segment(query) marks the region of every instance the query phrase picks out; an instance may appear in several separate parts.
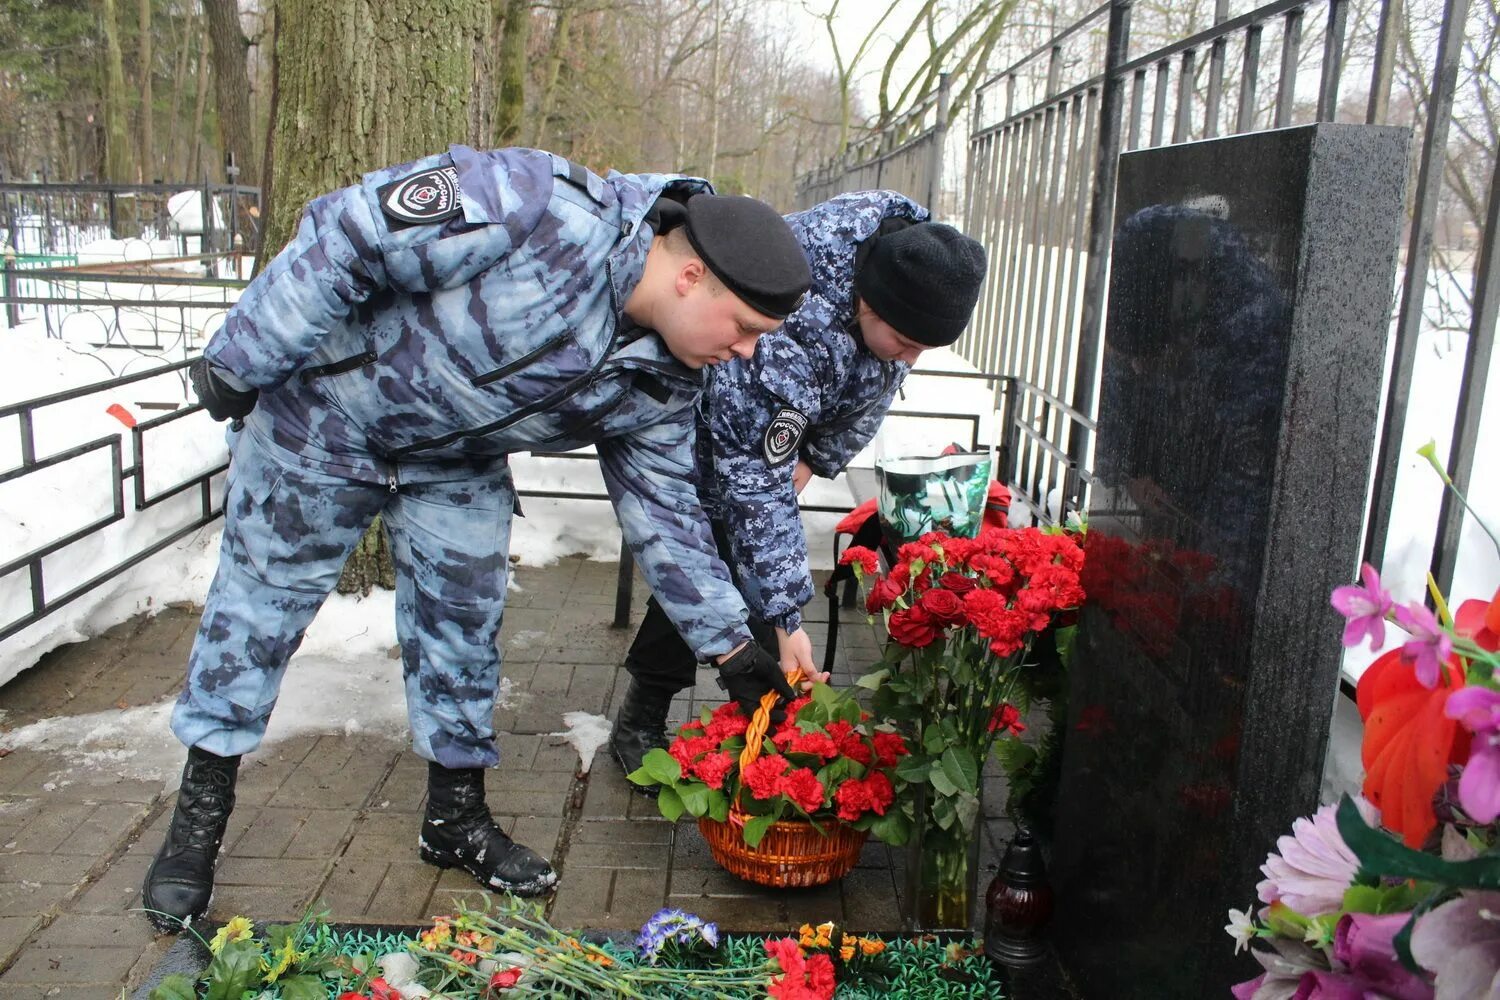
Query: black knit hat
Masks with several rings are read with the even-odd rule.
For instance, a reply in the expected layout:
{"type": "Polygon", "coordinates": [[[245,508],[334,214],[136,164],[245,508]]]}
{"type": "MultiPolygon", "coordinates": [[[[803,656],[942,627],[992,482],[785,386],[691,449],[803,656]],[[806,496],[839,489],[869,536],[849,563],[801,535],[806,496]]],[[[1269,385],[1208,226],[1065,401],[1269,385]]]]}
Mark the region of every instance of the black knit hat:
{"type": "Polygon", "coordinates": [[[783,319],[800,306],[811,283],[811,273],[803,251],[784,219],[769,205],[751,197],[698,194],[687,200],[685,227],[689,241],[708,268],[732,292],[758,312],[775,319],[783,319]]]}
{"type": "Polygon", "coordinates": [[[860,297],[882,319],[904,337],[928,347],[944,347],[956,342],[969,322],[986,269],[986,254],[981,244],[943,223],[923,222],[868,238],[861,246],[854,285],[860,297]]]}

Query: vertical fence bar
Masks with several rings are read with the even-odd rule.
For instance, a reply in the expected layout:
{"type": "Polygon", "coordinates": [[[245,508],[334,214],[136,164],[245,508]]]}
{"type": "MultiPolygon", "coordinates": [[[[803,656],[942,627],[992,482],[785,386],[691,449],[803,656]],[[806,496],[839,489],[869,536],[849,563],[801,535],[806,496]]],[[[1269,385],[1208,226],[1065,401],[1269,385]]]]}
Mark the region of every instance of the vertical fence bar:
{"type": "Polygon", "coordinates": [[[18,293],[16,278],[18,272],[15,257],[7,252],[4,256],[3,271],[3,288],[4,294],[7,299],[6,306],[7,328],[13,328],[20,325],[19,304],[12,300],[18,293]]]}
{"type": "MultiPolygon", "coordinates": [[[[1493,350],[1500,296],[1500,256],[1497,252],[1497,243],[1500,239],[1500,158],[1496,159],[1490,187],[1488,205],[1475,281],[1470,328],[1458,398],[1453,440],[1448,457],[1447,468],[1456,490],[1467,495],[1470,485],[1493,350]]],[[[1450,594],[1465,511],[1455,500],[1452,490],[1443,492],[1431,571],[1441,593],[1450,594]]]]}
{"type": "Polygon", "coordinates": [[[1154,148],[1162,145],[1164,136],[1166,100],[1170,79],[1170,62],[1166,58],[1156,63],[1156,76],[1153,99],[1153,116],[1150,135],[1150,146],[1154,148]]]}
{"type": "Polygon", "coordinates": [[[1365,544],[1365,561],[1382,568],[1390,525],[1390,514],[1400,462],[1400,454],[1426,290],[1434,227],[1446,158],[1446,145],[1462,48],[1469,0],[1447,0],[1441,25],[1419,166],[1401,302],[1395,336],[1394,354],[1374,478],[1374,491],[1365,544]]]}
{"type": "MultiPolygon", "coordinates": [[[[1072,405],[1081,414],[1091,417],[1094,407],[1094,391],[1102,333],[1105,287],[1120,148],[1121,91],[1117,68],[1124,63],[1128,49],[1132,0],[1113,0],[1110,11],[1100,109],[1098,155],[1091,195],[1089,230],[1089,249],[1072,405]]],[[[1069,441],[1069,459],[1081,465],[1089,445],[1087,431],[1081,423],[1073,423],[1069,441]]]]}
{"type": "Polygon", "coordinates": [[[1011,165],[1011,179],[1006,207],[1006,250],[1004,280],[997,305],[997,321],[1000,330],[1002,371],[1008,374],[1015,374],[1019,371],[1014,333],[1008,317],[1017,294],[1021,245],[1020,233],[1024,216],[1024,202],[1025,168],[1028,157],[1032,127],[1032,116],[1026,116],[1018,122],[1019,134],[1011,165]]]}
{"type": "Polygon", "coordinates": [[[1282,128],[1291,124],[1295,93],[1301,34],[1304,12],[1301,8],[1295,8],[1284,14],[1284,29],[1278,94],[1275,109],[1275,127],[1282,128]]]}
{"type": "Polygon", "coordinates": [[[1195,69],[1196,53],[1192,48],[1182,52],[1176,112],[1173,133],[1173,143],[1181,143],[1189,138],[1191,127],[1192,88],[1195,69]]]}
{"type": "Polygon", "coordinates": [[[1087,213],[1082,210],[1087,204],[1098,162],[1096,131],[1101,102],[1100,88],[1089,90],[1086,105],[1083,142],[1079,150],[1080,166],[1076,187],[1073,238],[1073,258],[1070,270],[1068,294],[1068,320],[1065,333],[1066,339],[1062,352],[1063,377],[1060,383],[1064,390],[1058,398],[1069,399],[1076,395],[1075,375],[1079,365],[1078,343],[1083,320],[1079,291],[1084,281],[1089,234],[1087,213]]]}
{"type": "Polygon", "coordinates": [[[1243,62],[1241,84],[1235,131],[1241,133],[1251,131],[1254,122],[1255,102],[1258,79],[1260,45],[1263,32],[1263,25],[1256,23],[1247,26],[1243,62]]]}
{"type": "Polygon", "coordinates": [[[1125,146],[1126,150],[1133,150],[1139,148],[1143,116],[1144,89],[1147,71],[1142,68],[1135,71],[1132,81],[1131,90],[1128,136],[1125,146]]]}
{"type": "MultiPolygon", "coordinates": [[[[1084,109],[1085,94],[1076,94],[1070,102],[1066,143],[1066,168],[1054,233],[1055,251],[1055,265],[1051,291],[1051,308],[1048,330],[1047,381],[1051,391],[1060,398],[1065,398],[1063,369],[1067,367],[1065,355],[1061,355],[1061,347],[1068,339],[1065,321],[1071,321],[1071,313],[1065,314],[1063,310],[1065,275],[1067,269],[1070,231],[1068,220],[1080,217],[1082,202],[1076,198],[1077,176],[1087,152],[1079,147],[1084,109]]],[[[1060,448],[1066,447],[1064,441],[1056,440],[1052,443],[1060,448]]]]}
{"type": "Polygon", "coordinates": [[[1336,118],[1348,11],[1348,0],[1329,0],[1328,19],[1322,62],[1322,71],[1319,90],[1317,114],[1317,121],[1332,121],[1336,118]]]}
{"type": "Polygon", "coordinates": [[[1401,24],[1401,0],[1381,0],[1376,42],[1367,109],[1366,122],[1370,124],[1383,123],[1387,117],[1395,56],[1397,25],[1401,24]]]}
{"type": "Polygon", "coordinates": [[[931,172],[928,191],[928,208],[935,214],[940,213],[944,148],[949,124],[950,82],[950,74],[946,72],[940,74],[935,127],[931,136],[932,148],[930,152],[929,168],[931,172]]]}
{"type": "MultiPolygon", "coordinates": [[[[1206,100],[1204,138],[1212,138],[1218,135],[1220,107],[1223,97],[1223,88],[1227,48],[1227,37],[1220,35],[1211,44],[1209,59],[1209,74],[1206,100]]],[[[1228,17],[1228,0],[1216,0],[1215,17],[1214,24],[1221,24],[1228,17]]]]}

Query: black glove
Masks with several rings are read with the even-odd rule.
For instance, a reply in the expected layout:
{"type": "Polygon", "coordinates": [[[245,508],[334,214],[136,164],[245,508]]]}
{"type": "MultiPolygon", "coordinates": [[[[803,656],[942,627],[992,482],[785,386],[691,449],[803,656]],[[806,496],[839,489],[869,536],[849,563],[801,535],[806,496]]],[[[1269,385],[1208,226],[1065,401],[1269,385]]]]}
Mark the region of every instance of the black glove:
{"type": "MultiPolygon", "coordinates": [[[[719,665],[719,684],[739,705],[748,718],[759,708],[761,699],[767,692],[773,690],[789,701],[797,696],[789,684],[776,659],[754,642],[750,642],[719,665]]],[[[779,705],[771,713],[771,723],[780,724],[785,718],[784,708],[779,705]]]]}
{"type": "Polygon", "coordinates": [[[216,374],[205,358],[200,356],[188,368],[189,379],[199,400],[214,420],[241,419],[250,413],[258,400],[258,390],[253,388],[242,391],[232,388],[216,374]]]}

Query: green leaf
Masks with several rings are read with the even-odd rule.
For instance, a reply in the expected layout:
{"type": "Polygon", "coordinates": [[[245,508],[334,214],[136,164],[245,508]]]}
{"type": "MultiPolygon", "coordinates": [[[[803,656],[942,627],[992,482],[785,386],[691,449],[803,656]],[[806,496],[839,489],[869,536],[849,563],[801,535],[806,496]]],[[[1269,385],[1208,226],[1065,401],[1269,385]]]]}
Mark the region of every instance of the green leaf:
{"type": "Polygon", "coordinates": [[[1059,660],[1066,669],[1071,664],[1075,641],[1078,629],[1077,625],[1068,626],[1054,629],[1054,641],[1059,660]]]}
{"type": "Polygon", "coordinates": [[[1342,911],[1381,915],[1410,911],[1431,892],[1431,887],[1420,883],[1415,886],[1404,882],[1396,885],[1366,886],[1360,885],[1352,886],[1345,890],[1342,907],[1342,911]]]}
{"type": "Polygon", "coordinates": [[[682,769],[677,760],[670,755],[666,750],[659,748],[652,748],[643,758],[642,768],[658,783],[664,785],[672,785],[682,779],[682,769]]]}
{"type": "Polygon", "coordinates": [[[905,783],[923,783],[927,781],[929,772],[933,764],[932,759],[922,755],[909,755],[899,759],[895,771],[896,777],[905,783]]]}
{"type": "Polygon", "coordinates": [[[955,806],[958,821],[961,828],[966,831],[973,830],[978,815],[980,804],[977,796],[965,791],[960,791],[955,806]]]}
{"type": "Polygon", "coordinates": [[[943,754],[941,761],[942,769],[952,783],[960,789],[968,793],[977,794],[979,770],[973,755],[965,746],[950,746],[943,754]]]}
{"type": "Polygon", "coordinates": [[[922,742],[924,750],[935,757],[941,754],[945,747],[945,741],[943,733],[937,724],[929,724],[923,733],[922,742]]]}
{"type": "Polygon", "coordinates": [[[681,816],[685,810],[684,802],[673,787],[664,785],[660,790],[657,797],[658,808],[663,817],[675,823],[681,816]]]}
{"type": "Polygon", "coordinates": [[[707,812],[708,817],[719,822],[727,822],[729,807],[728,797],[723,791],[709,789],[709,806],[707,812]]]}
{"type": "Polygon", "coordinates": [[[1500,889],[1500,857],[1485,857],[1463,862],[1447,862],[1435,856],[1412,850],[1384,833],[1367,826],[1350,797],[1345,794],[1336,812],[1338,830],[1350,849],[1360,861],[1362,869],[1374,875],[1425,880],[1452,888],[1467,889],[1500,889]]]}
{"type": "Polygon", "coordinates": [[[745,843],[752,848],[757,847],[770,827],[777,819],[776,813],[753,817],[746,822],[743,831],[745,843]]]}
{"type": "Polygon", "coordinates": [[[880,841],[893,846],[901,846],[907,843],[911,834],[911,824],[904,814],[896,810],[890,810],[883,816],[878,817],[870,827],[870,832],[880,841]]]}
{"type": "Polygon", "coordinates": [[[929,768],[928,780],[934,790],[943,796],[950,797],[957,795],[961,789],[951,781],[940,763],[935,763],[929,768]]]}
{"type": "Polygon", "coordinates": [[[210,965],[206,974],[208,982],[205,1000],[239,1000],[245,991],[261,983],[259,967],[262,954],[259,942],[252,940],[243,942],[226,944],[210,965]]]}
{"type": "Polygon", "coordinates": [[[643,766],[627,774],[627,779],[635,784],[644,786],[658,784],[657,780],[647,772],[646,768],[643,766]]]}
{"type": "Polygon", "coordinates": [[[881,669],[862,676],[855,681],[855,687],[873,691],[879,689],[890,675],[890,669],[881,669]]]}
{"type": "Polygon", "coordinates": [[[684,806],[689,813],[695,817],[703,817],[709,810],[709,790],[706,785],[696,782],[691,782],[682,785],[677,790],[684,806]]]}
{"type": "Polygon", "coordinates": [[[328,995],[326,987],[318,977],[307,975],[296,975],[280,979],[279,983],[282,1000],[326,1000],[328,995]]]}
{"type": "Polygon", "coordinates": [[[933,818],[940,828],[944,830],[951,830],[959,818],[953,800],[949,798],[939,798],[932,803],[931,808],[933,818]]]}
{"type": "Polygon", "coordinates": [[[165,977],[149,994],[149,1000],[196,1000],[196,991],[194,981],[188,976],[181,974],[173,974],[165,977]]]}
{"type": "Polygon", "coordinates": [[[1035,764],[1037,757],[1037,749],[1031,745],[1016,739],[999,739],[995,745],[995,754],[1006,774],[1013,780],[1019,774],[1029,769],[1035,764]]]}

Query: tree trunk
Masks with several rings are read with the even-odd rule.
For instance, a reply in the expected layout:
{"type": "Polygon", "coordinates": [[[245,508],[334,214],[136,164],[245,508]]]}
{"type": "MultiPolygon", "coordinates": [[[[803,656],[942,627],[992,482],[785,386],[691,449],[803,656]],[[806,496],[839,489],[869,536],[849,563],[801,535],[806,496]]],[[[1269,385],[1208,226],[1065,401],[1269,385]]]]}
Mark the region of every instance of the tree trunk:
{"type": "Polygon", "coordinates": [[[572,0],[560,0],[546,63],[539,111],[534,130],[535,138],[533,145],[538,148],[550,148],[548,133],[563,56],[569,45],[573,8],[572,0]]]}
{"type": "Polygon", "coordinates": [[[140,81],[141,106],[140,125],[141,140],[138,163],[140,179],[144,184],[154,181],[158,172],[154,157],[153,120],[154,116],[153,83],[153,65],[151,11],[152,0],[138,0],[138,10],[140,81]]]}
{"type": "Polygon", "coordinates": [[[206,38],[200,38],[197,65],[197,78],[193,121],[187,168],[187,176],[183,179],[194,183],[201,179],[202,167],[203,125],[208,79],[208,62],[206,38]]]}
{"type": "MultiPolygon", "coordinates": [[[[485,23],[487,0],[383,0],[378,5],[351,0],[281,0],[276,10],[275,99],[266,182],[265,247],[273,254],[293,235],[303,208],[310,199],[357,181],[366,172],[445,150],[454,137],[467,134],[475,39],[485,23]]],[[[394,580],[385,538],[378,521],[346,565],[340,592],[363,592],[394,580]]]]}
{"type": "Polygon", "coordinates": [[[123,66],[115,4],[115,0],[102,0],[102,18],[106,45],[105,110],[106,126],[105,169],[106,179],[113,183],[128,183],[130,179],[130,154],[125,99],[126,95],[123,66]]]}
{"type": "Polygon", "coordinates": [[[527,69],[527,50],[531,15],[531,3],[527,0],[508,0],[499,52],[497,71],[499,85],[494,122],[496,145],[503,146],[513,145],[519,137],[524,115],[524,92],[527,69]]]}
{"type": "Polygon", "coordinates": [[[211,50],[215,100],[221,148],[226,155],[232,155],[239,170],[238,183],[252,187],[259,183],[258,149],[254,139],[254,130],[250,107],[250,88],[246,64],[248,43],[240,26],[237,0],[204,0],[211,50]]]}

